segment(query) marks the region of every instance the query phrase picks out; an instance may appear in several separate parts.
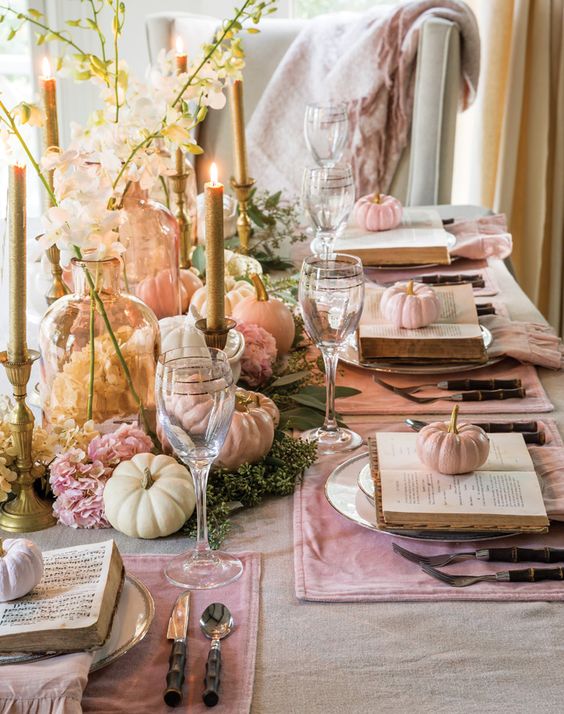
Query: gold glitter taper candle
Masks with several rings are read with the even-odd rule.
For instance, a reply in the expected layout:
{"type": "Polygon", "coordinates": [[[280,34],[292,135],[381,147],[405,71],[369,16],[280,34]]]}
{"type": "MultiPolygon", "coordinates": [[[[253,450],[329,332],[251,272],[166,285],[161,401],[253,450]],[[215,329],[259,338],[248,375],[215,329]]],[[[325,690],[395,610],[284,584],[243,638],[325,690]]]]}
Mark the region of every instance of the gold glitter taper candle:
{"type": "Polygon", "coordinates": [[[224,187],[218,180],[216,163],[212,163],[210,173],[210,182],[205,184],[205,220],[206,242],[206,284],[207,296],[206,323],[208,329],[223,329],[225,320],[224,297],[225,288],[224,283],[224,244],[223,221],[223,201],[224,187]]]}
{"type": "Polygon", "coordinates": [[[177,35],[176,40],[176,57],[175,55],[177,74],[186,73],[187,69],[187,55],[184,51],[183,41],[181,37],[177,35]]]}
{"type": "Polygon", "coordinates": [[[231,111],[233,135],[235,167],[234,176],[235,180],[238,184],[243,185],[248,183],[248,171],[246,150],[245,127],[243,100],[243,80],[234,80],[231,87],[231,111]]]}
{"type": "Polygon", "coordinates": [[[18,364],[23,362],[27,359],[26,336],[26,167],[12,164],[9,168],[9,332],[7,352],[9,361],[18,364]]]}

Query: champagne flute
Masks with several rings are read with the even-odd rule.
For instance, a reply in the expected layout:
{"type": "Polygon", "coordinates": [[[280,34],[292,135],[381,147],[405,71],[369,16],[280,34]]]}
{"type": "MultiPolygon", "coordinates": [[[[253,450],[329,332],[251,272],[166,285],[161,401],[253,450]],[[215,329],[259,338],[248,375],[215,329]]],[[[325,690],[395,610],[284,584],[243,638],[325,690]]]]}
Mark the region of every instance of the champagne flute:
{"type": "Polygon", "coordinates": [[[218,455],[228,433],[235,407],[235,388],[231,368],[226,355],[220,350],[203,347],[182,347],[165,352],[160,358],[157,371],[156,390],[158,416],[163,431],[175,453],[190,469],[194,483],[197,513],[197,539],[195,548],[172,559],[165,568],[165,576],[174,584],[187,589],[207,589],[224,585],[237,579],[242,574],[243,566],[239,559],[224,552],[214,551],[209,548],[206,509],[206,490],[210,467],[218,455]]]}
{"type": "Polygon", "coordinates": [[[304,432],[303,437],[309,440],[317,440],[319,453],[331,453],[355,449],[362,444],[362,437],[355,432],[337,425],[334,406],[336,373],[339,349],[356,330],[362,313],[365,289],[363,267],[359,258],[340,254],[332,254],[326,257],[310,256],[303,261],[299,287],[299,300],[306,330],[314,343],[321,351],[325,367],[327,392],[325,421],[322,427],[304,432]]]}
{"type": "Polygon", "coordinates": [[[324,168],[316,167],[304,169],[302,188],[302,197],[304,209],[308,214],[316,230],[316,237],[312,244],[312,249],[316,254],[327,256],[331,253],[336,234],[345,224],[354,205],[355,193],[353,176],[350,165],[324,168]]]}
{"type": "Polygon", "coordinates": [[[307,146],[316,163],[320,166],[329,167],[335,166],[341,159],[345,148],[349,130],[348,121],[347,106],[345,102],[339,102],[334,104],[328,103],[311,103],[307,105],[304,120],[304,133],[307,146]]]}

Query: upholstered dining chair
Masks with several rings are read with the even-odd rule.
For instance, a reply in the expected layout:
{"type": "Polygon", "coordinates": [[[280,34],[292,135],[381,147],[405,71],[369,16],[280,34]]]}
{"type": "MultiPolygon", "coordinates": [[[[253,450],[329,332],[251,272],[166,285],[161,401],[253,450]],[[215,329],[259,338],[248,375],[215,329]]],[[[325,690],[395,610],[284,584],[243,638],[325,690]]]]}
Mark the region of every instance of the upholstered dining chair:
{"type": "MultiPolygon", "coordinates": [[[[450,204],[451,193],[456,120],[460,85],[460,41],[458,27],[449,21],[431,18],[424,22],[419,42],[411,139],[402,156],[392,183],[391,193],[401,199],[405,205],[450,204]]],[[[269,80],[288,48],[308,20],[264,19],[261,23],[261,33],[245,36],[246,61],[244,106],[246,122],[248,122],[269,80]]],[[[220,22],[215,17],[179,12],[149,14],[146,21],[147,38],[150,60],[155,61],[160,49],[174,47],[174,37],[180,36],[189,53],[211,39],[220,22]]],[[[196,160],[196,170],[200,189],[209,175],[208,157],[222,156],[222,175],[232,175],[232,136],[228,111],[210,111],[204,122],[200,125],[197,140],[206,152],[196,160]]]]}

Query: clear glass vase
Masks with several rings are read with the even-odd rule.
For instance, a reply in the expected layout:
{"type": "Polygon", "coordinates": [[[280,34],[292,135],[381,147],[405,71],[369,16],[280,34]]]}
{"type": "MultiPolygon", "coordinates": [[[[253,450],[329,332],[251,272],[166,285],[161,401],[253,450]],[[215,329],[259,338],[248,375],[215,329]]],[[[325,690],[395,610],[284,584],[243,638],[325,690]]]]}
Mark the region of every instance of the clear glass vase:
{"type": "Polygon", "coordinates": [[[100,261],[72,259],[73,293],[59,299],[47,310],[40,324],[39,341],[41,355],[40,394],[45,427],[49,427],[71,418],[81,427],[88,418],[90,401],[92,419],[103,432],[111,430],[121,423],[137,423],[139,419],[139,408],[114,344],[114,339],[119,346],[135,391],[142,403],[150,426],[154,427],[155,415],[154,387],[156,364],[160,346],[159,328],[153,312],[140,300],[121,291],[122,262],[115,257],[100,261]],[[92,304],[90,278],[103,305],[103,312],[95,300],[92,304]]]}
{"type": "Polygon", "coordinates": [[[125,220],[119,229],[120,239],[126,248],[123,258],[123,268],[122,285],[126,291],[139,298],[152,309],[158,319],[182,313],[180,278],[179,274],[179,233],[178,224],[172,213],[163,205],[149,198],[147,191],[143,190],[138,183],[132,182],[125,194],[123,201],[125,220]]]}

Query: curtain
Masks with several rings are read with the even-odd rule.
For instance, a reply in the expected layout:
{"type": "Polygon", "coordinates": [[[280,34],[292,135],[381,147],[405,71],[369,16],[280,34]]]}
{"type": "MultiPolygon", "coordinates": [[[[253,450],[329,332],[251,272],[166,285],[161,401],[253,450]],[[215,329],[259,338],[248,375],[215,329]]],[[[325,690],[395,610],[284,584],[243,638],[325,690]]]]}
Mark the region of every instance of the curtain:
{"type": "Polygon", "coordinates": [[[482,73],[471,140],[473,157],[471,180],[471,199],[506,214],[514,240],[513,262],[520,284],[561,335],[564,331],[564,0],[468,0],[478,18],[482,40],[482,73]]]}

